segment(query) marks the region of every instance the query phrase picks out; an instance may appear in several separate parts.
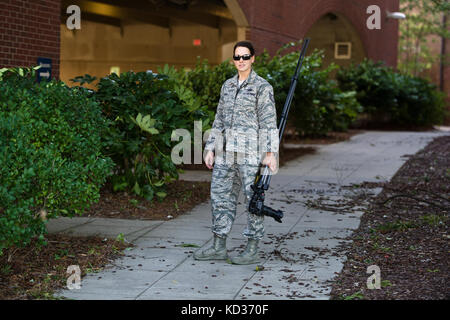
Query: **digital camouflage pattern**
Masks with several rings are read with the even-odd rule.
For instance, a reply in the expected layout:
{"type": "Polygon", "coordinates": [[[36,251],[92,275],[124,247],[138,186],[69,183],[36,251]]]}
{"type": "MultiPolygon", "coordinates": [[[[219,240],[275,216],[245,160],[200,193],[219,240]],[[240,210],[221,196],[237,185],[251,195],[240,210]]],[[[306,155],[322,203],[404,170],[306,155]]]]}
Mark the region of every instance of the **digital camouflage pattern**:
{"type": "Polygon", "coordinates": [[[229,79],[223,84],[215,118],[208,140],[205,146],[205,150],[211,150],[220,155],[224,150],[228,152],[237,152],[242,153],[251,158],[260,158],[261,154],[267,152],[278,152],[279,139],[276,118],[276,112],[273,92],[273,88],[266,80],[259,76],[252,70],[249,76],[239,87],[237,74],[233,77],[229,79]]]}
{"type": "MultiPolygon", "coordinates": [[[[259,165],[242,164],[232,163],[234,164],[220,163],[214,165],[212,177],[211,190],[212,214],[212,231],[220,237],[226,237],[231,230],[236,214],[237,200],[242,186],[244,190],[245,202],[247,206],[253,193],[251,186],[259,169],[259,165]]],[[[260,240],[264,234],[264,227],[263,223],[264,217],[248,213],[247,226],[243,233],[245,237],[260,240]]]]}
{"type": "MultiPolygon", "coordinates": [[[[205,147],[205,151],[210,150],[215,152],[215,162],[213,170],[211,186],[212,218],[212,232],[221,237],[226,237],[231,230],[235,217],[238,197],[242,186],[247,206],[253,194],[251,186],[254,182],[263,154],[267,152],[278,152],[278,134],[275,104],[272,86],[264,79],[258,75],[252,70],[248,78],[238,87],[238,75],[229,79],[223,84],[215,118],[210,135],[205,147]]],[[[244,236],[248,238],[258,240],[262,238],[264,234],[263,217],[248,213],[247,227],[244,231],[244,236]]]]}

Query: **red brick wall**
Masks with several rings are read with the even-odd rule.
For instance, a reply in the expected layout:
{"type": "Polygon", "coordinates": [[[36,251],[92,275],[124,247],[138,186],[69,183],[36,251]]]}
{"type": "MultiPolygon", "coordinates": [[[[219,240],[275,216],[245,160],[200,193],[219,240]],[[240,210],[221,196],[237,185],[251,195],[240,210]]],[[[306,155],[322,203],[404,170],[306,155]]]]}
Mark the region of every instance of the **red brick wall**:
{"type": "Polygon", "coordinates": [[[320,17],[329,12],[334,12],[342,14],[351,22],[358,33],[364,45],[368,58],[375,60],[384,60],[388,65],[397,66],[398,21],[390,19],[385,20],[386,10],[398,12],[399,0],[296,0],[238,0],[250,24],[250,39],[261,51],[264,47],[271,53],[275,52],[279,47],[289,41],[293,41],[303,38],[310,28],[320,17]],[[378,5],[381,10],[381,30],[369,30],[366,26],[366,21],[369,16],[365,11],[369,5],[378,5]]]}
{"type": "Polygon", "coordinates": [[[52,77],[59,78],[60,40],[60,0],[35,0],[31,1],[23,0],[0,0],[0,67],[27,66],[33,66],[37,64],[37,57],[43,57],[52,59],[52,77]]]}

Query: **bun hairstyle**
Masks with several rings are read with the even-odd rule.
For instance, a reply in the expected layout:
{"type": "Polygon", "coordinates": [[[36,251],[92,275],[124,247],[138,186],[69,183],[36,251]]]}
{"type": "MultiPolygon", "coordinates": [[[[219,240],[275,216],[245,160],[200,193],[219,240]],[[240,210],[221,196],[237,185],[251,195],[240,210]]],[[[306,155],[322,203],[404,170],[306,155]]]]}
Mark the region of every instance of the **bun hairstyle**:
{"type": "Polygon", "coordinates": [[[255,54],[255,50],[252,43],[248,41],[240,41],[236,43],[233,49],[233,56],[235,53],[235,51],[237,47],[245,47],[249,49],[250,51],[250,53],[253,57],[255,54]]]}

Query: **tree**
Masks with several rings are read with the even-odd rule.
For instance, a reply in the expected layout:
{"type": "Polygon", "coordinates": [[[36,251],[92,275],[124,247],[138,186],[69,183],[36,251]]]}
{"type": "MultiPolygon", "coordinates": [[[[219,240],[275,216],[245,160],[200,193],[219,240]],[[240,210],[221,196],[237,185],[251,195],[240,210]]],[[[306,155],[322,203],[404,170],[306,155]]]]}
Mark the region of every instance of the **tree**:
{"type": "Polygon", "coordinates": [[[398,68],[403,72],[416,76],[425,71],[430,70],[433,64],[442,58],[445,64],[449,57],[444,57],[440,54],[432,51],[429,41],[436,42],[436,37],[449,38],[450,32],[444,18],[442,18],[450,12],[450,3],[446,0],[400,0],[400,10],[406,14],[406,20],[401,21],[399,27],[400,31],[399,44],[399,57],[398,68]]]}

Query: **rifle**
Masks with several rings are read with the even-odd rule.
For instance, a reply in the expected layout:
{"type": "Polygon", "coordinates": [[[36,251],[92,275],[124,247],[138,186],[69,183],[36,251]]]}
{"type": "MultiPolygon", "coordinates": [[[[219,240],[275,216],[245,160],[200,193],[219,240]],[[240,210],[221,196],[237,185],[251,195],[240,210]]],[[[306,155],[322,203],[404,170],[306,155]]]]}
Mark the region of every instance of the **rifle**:
{"type": "MultiPolygon", "coordinates": [[[[271,176],[268,166],[266,165],[262,174],[258,172],[254,183],[251,187],[254,192],[249,204],[249,212],[261,216],[265,215],[273,218],[280,223],[284,213],[280,210],[276,210],[264,205],[265,194],[264,193],[269,187],[271,176]]],[[[297,83],[299,71],[300,71],[305,53],[309,43],[310,39],[306,38],[303,44],[295,72],[291,80],[290,88],[284,106],[280,119],[279,130],[279,141],[280,143],[285,129],[287,118],[294,94],[297,83]]]]}

